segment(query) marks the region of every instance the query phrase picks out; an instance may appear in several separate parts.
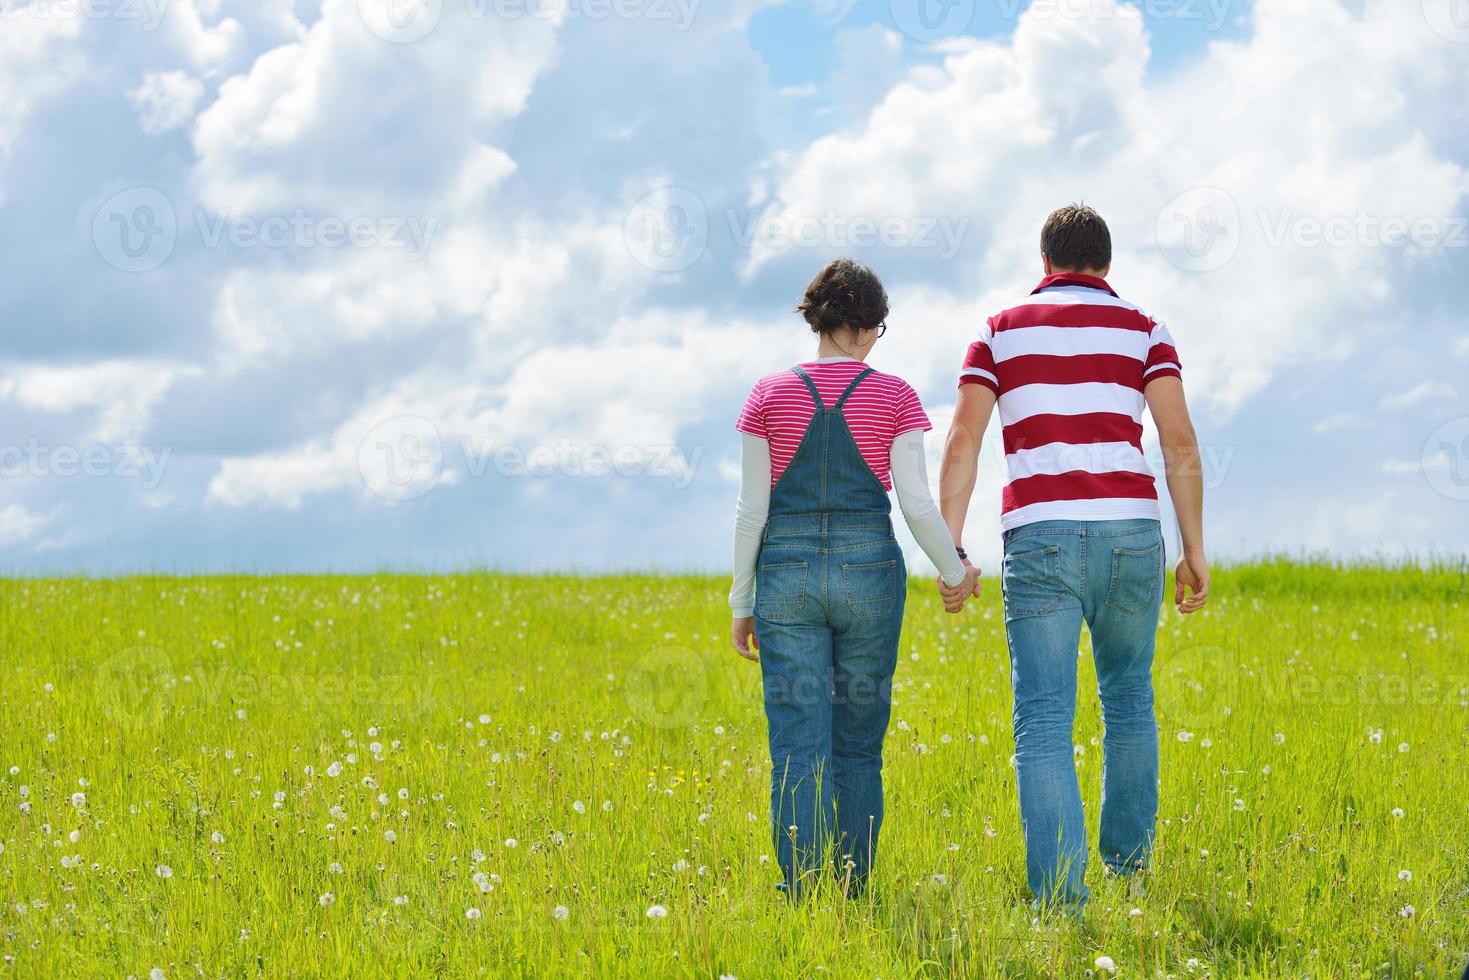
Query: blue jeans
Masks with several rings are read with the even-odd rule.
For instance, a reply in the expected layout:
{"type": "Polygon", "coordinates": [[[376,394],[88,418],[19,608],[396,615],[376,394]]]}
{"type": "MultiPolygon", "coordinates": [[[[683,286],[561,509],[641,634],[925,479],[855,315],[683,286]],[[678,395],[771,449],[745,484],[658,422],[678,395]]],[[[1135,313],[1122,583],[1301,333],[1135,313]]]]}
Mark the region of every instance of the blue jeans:
{"type": "Polygon", "coordinates": [[[772,766],[771,806],[773,843],[788,887],[797,894],[807,889],[827,847],[832,847],[838,880],[861,887],[873,863],[883,817],[882,746],[891,711],[891,685],[896,663],[907,580],[902,554],[885,514],[831,514],[775,517],[769,522],[757,569],[756,618],[772,766]]]}
{"type": "Polygon", "coordinates": [[[1033,893],[1041,903],[1082,906],[1090,895],[1084,881],[1087,859],[1086,825],[1073,757],[1073,730],[1076,700],[1076,667],[1082,623],[1089,626],[1105,726],[1099,852],[1109,868],[1122,875],[1145,866],[1154,832],[1158,799],[1158,742],[1151,671],[1165,575],[1165,553],[1159,522],[1148,519],[1098,522],[1046,521],[1022,526],[1005,534],[1002,586],[1012,672],[1017,783],[1027,851],[1027,879],[1033,893]]]}

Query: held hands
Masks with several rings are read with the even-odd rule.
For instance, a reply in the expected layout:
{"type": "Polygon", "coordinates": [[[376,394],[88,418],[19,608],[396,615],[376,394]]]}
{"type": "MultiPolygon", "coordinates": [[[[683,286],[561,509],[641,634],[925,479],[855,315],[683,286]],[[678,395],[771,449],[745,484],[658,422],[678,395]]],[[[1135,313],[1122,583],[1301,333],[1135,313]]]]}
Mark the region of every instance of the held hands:
{"type": "Polygon", "coordinates": [[[980,597],[982,588],[979,570],[966,559],[963,563],[965,568],[965,580],[960,584],[953,587],[948,586],[940,575],[937,582],[946,612],[954,614],[961,612],[968,599],[972,597],[980,597]]]}
{"type": "Polygon", "coordinates": [[[759,663],[758,640],[755,634],[755,621],[753,617],[742,617],[732,619],[732,643],[735,650],[742,658],[759,663]]]}
{"type": "Polygon", "coordinates": [[[1210,577],[1207,562],[1202,553],[1190,554],[1186,552],[1178,561],[1176,568],[1175,604],[1180,614],[1190,614],[1204,607],[1207,602],[1210,585],[1210,577]],[[1185,596],[1186,587],[1193,594],[1185,596]]]}

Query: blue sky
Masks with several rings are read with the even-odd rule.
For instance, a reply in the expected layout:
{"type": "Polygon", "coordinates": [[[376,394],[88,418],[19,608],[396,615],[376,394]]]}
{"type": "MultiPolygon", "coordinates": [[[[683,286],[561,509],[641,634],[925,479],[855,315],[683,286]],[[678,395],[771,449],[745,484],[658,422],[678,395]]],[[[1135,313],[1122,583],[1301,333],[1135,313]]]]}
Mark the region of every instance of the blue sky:
{"type": "MultiPolygon", "coordinates": [[[[84,14],[58,4],[0,3],[0,221],[8,254],[0,284],[0,567],[11,573],[499,567],[511,569],[721,568],[728,556],[737,445],[730,426],[753,379],[808,356],[813,343],[791,310],[810,276],[831,257],[854,253],[885,276],[895,310],[873,363],[915,383],[941,432],[962,353],[982,317],[1034,285],[1038,224],[1055,204],[1085,198],[1110,219],[1117,250],[1113,284],[1173,330],[1212,474],[1207,525],[1215,554],[1434,555],[1469,549],[1469,334],[1461,314],[1469,299],[1469,13],[1462,0],[1035,0],[724,0],[390,0],[318,0],[115,0],[84,14]]],[[[989,448],[970,522],[971,551],[997,553],[999,457],[989,448]]]]}

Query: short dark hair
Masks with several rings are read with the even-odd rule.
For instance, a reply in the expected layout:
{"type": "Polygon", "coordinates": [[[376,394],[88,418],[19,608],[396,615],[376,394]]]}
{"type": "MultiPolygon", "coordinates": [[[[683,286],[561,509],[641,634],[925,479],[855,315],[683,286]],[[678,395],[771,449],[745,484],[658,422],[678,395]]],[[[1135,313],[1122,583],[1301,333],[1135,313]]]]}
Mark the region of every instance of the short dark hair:
{"type": "Polygon", "coordinates": [[[839,258],[826,266],[809,284],[802,302],[796,309],[805,319],[814,333],[828,335],[844,326],[860,329],[877,327],[885,321],[889,311],[888,297],[880,280],[870,268],[850,258],[839,258]]]}
{"type": "Polygon", "coordinates": [[[1087,205],[1078,203],[1064,206],[1053,211],[1046,220],[1041,237],[1041,252],[1051,260],[1052,266],[1067,270],[1103,270],[1109,268],[1112,260],[1112,247],[1110,234],[1107,224],[1095,210],[1087,205]]]}

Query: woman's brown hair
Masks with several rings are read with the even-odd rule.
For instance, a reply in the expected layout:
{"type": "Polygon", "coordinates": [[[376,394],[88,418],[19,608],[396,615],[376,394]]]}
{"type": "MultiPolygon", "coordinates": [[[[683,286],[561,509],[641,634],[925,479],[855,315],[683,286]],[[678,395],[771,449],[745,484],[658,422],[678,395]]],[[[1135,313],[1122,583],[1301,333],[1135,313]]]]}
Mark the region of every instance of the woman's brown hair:
{"type": "Polygon", "coordinates": [[[814,333],[828,335],[845,326],[861,329],[879,327],[885,320],[889,311],[887,294],[877,275],[868,267],[849,258],[839,258],[828,265],[812,280],[797,311],[802,314],[814,333]]]}

